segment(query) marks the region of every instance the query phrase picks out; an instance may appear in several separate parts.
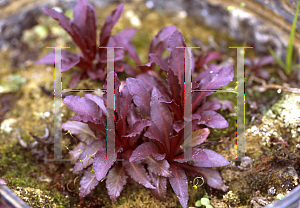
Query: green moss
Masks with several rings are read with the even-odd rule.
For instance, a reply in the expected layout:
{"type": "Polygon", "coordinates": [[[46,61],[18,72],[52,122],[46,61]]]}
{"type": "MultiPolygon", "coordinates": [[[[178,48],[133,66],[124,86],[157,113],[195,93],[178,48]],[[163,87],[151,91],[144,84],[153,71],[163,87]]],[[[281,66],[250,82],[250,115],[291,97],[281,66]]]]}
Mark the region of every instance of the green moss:
{"type": "Polygon", "coordinates": [[[54,203],[58,207],[66,207],[69,202],[67,198],[56,190],[48,186],[47,187],[47,183],[38,181],[37,178],[45,173],[41,169],[40,165],[33,162],[32,160],[30,151],[26,151],[15,141],[8,144],[3,145],[1,151],[1,158],[0,171],[1,177],[7,180],[8,182],[7,186],[11,189],[25,201],[30,205],[36,207],[54,207],[54,203]],[[45,203],[40,201],[45,198],[45,203]],[[47,206],[47,201],[49,203],[47,206]]]}

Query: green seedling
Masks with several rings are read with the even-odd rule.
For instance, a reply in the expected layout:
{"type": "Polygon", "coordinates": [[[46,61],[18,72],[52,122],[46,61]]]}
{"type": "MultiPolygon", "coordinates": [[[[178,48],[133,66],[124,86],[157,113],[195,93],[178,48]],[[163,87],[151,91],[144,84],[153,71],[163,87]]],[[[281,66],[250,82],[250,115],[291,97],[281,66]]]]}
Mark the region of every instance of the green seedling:
{"type": "Polygon", "coordinates": [[[271,54],[282,68],[284,69],[287,74],[291,74],[293,68],[296,67],[300,67],[300,65],[297,65],[292,63],[293,55],[293,45],[296,28],[297,24],[298,16],[299,12],[300,0],[299,0],[294,18],[289,40],[287,50],[285,63],[277,56],[273,49],[269,46],[268,45],[268,50],[269,50],[271,54]]]}
{"type": "MultiPolygon", "coordinates": [[[[196,201],[195,206],[198,207],[203,207],[203,206],[207,208],[214,208],[212,207],[214,206],[210,205],[210,201],[208,196],[206,195],[204,195],[201,199],[196,201]]],[[[194,207],[188,207],[191,208],[196,208],[194,207]]]]}

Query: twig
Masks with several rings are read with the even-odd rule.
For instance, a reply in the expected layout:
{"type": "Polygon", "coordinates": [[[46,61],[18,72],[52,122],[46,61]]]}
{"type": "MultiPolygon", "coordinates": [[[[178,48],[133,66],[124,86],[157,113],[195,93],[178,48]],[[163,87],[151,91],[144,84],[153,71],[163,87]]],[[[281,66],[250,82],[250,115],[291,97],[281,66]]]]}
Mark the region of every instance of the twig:
{"type": "Polygon", "coordinates": [[[257,90],[258,91],[262,92],[267,90],[269,89],[273,89],[278,90],[279,94],[282,91],[293,93],[295,93],[300,94],[300,88],[294,88],[286,87],[279,85],[271,84],[267,84],[265,80],[260,79],[256,77],[251,78],[256,81],[261,83],[263,85],[259,87],[260,86],[254,86],[253,88],[257,90]]]}

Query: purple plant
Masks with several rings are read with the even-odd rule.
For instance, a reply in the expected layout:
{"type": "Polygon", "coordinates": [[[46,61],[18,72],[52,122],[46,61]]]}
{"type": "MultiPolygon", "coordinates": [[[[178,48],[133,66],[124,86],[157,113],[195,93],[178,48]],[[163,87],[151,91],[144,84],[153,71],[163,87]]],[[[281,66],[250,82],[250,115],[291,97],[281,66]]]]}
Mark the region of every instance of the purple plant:
{"type": "MultiPolygon", "coordinates": [[[[95,10],[92,5],[85,0],[79,0],[74,9],[74,18],[71,20],[63,14],[52,9],[43,9],[44,13],[59,21],[59,25],[66,30],[76,44],[80,49],[82,53],[78,54],[71,53],[65,50],[62,50],[62,71],[66,71],[76,66],[81,68],[81,71],[74,72],[70,82],[70,87],[72,88],[76,86],[80,79],[88,76],[93,79],[105,80],[106,74],[107,50],[104,48],[98,48],[98,46],[102,47],[113,46],[118,46],[122,45],[127,52],[129,56],[139,63],[139,61],[136,50],[132,43],[130,41],[136,31],[135,29],[126,29],[121,31],[114,35],[111,35],[112,29],[119,19],[123,11],[124,4],[117,5],[117,7],[106,19],[100,33],[99,43],[97,43],[97,16],[95,10]]],[[[118,72],[127,71],[129,74],[133,72],[130,66],[120,61],[124,56],[124,49],[115,49],[115,71],[118,72]]],[[[36,64],[53,64],[55,59],[53,51],[36,62],[36,64]]]]}
{"type": "MultiPolygon", "coordinates": [[[[147,130],[144,136],[150,138],[151,142],[146,142],[138,146],[133,152],[130,158],[130,162],[142,161],[149,166],[147,168],[150,174],[152,182],[156,188],[152,190],[153,195],[162,200],[165,200],[166,196],[166,188],[167,178],[169,178],[170,183],[174,191],[177,195],[182,206],[186,208],[188,200],[188,183],[185,171],[201,175],[206,179],[208,184],[212,187],[226,191],[227,187],[223,183],[222,179],[219,175],[217,171],[211,168],[212,167],[226,166],[230,163],[222,156],[212,150],[196,148],[192,150],[192,159],[201,160],[199,161],[195,161],[193,165],[187,164],[188,160],[176,161],[176,159],[184,159],[183,154],[182,145],[184,141],[184,129],[180,130],[177,135],[174,130],[173,125],[172,116],[170,111],[165,103],[159,101],[161,95],[155,87],[152,92],[150,112],[152,122],[150,127],[147,130]]],[[[191,143],[192,147],[194,147],[204,142],[209,134],[209,130],[205,128],[203,129],[199,129],[193,132],[191,143]]]]}
{"type": "MultiPolygon", "coordinates": [[[[210,132],[208,128],[201,128],[200,124],[215,128],[224,128],[228,126],[227,121],[215,111],[221,108],[222,104],[217,101],[209,101],[205,102],[205,98],[214,92],[194,92],[192,99],[193,108],[192,123],[192,139],[190,144],[193,149],[191,159],[200,160],[191,163],[187,160],[178,161],[177,159],[183,159],[184,125],[183,121],[184,97],[184,49],[176,48],[178,46],[185,46],[183,37],[180,32],[173,27],[169,27],[157,35],[157,39],[163,33],[169,37],[167,42],[164,38],[158,49],[153,51],[162,51],[167,47],[170,52],[170,57],[166,60],[160,58],[162,52],[157,54],[151,53],[149,68],[153,64],[159,65],[167,74],[166,82],[156,73],[148,69],[146,73],[139,74],[136,78],[127,78],[125,84],[121,84],[115,73],[115,161],[103,161],[106,157],[106,146],[105,142],[107,114],[106,94],[102,97],[86,93],[85,97],[71,96],[66,97],[63,102],[69,106],[77,115],[62,126],[64,130],[68,130],[82,141],[70,153],[73,164],[75,162],[74,173],[87,168],[80,184],[79,195],[83,197],[90,193],[100,181],[106,178],[106,186],[111,200],[115,203],[129,176],[139,183],[150,189],[155,196],[163,201],[166,197],[166,186],[168,178],[183,207],[187,207],[188,197],[188,186],[186,172],[203,176],[211,187],[225,191],[227,188],[218,172],[212,168],[230,164],[223,156],[209,149],[196,148],[205,141],[210,132]],[[117,159],[124,159],[118,162],[117,159]]],[[[193,89],[217,89],[228,84],[234,77],[233,65],[221,68],[214,67],[199,74],[192,82],[193,89]]]]}
{"type": "Polygon", "coordinates": [[[273,63],[274,63],[275,59],[273,56],[266,56],[262,57],[258,57],[253,59],[245,59],[245,65],[249,67],[253,73],[260,77],[264,79],[268,79],[270,75],[269,72],[266,71],[261,68],[264,66],[269,65],[273,63]]]}
{"type": "Polygon", "coordinates": [[[106,184],[111,200],[115,203],[126,182],[127,174],[134,179],[134,180],[148,188],[155,188],[150,182],[150,179],[143,166],[138,162],[128,162],[132,152],[137,146],[138,140],[143,133],[143,129],[150,126],[150,120],[141,118],[135,111],[135,107],[132,102],[132,97],[128,91],[127,84],[120,91],[120,82],[115,74],[115,88],[117,92],[115,96],[116,107],[115,118],[115,159],[126,159],[122,162],[116,161],[103,161],[106,157],[106,147],[105,138],[106,132],[105,127],[106,119],[106,96],[102,97],[86,93],[85,97],[71,96],[66,97],[63,102],[79,115],[72,118],[74,120],[86,123],[85,130],[78,130],[83,124],[79,122],[68,122],[62,125],[63,129],[68,129],[73,134],[79,134],[85,132],[90,132],[84,134],[93,135],[94,141],[90,140],[86,141],[86,137],[81,135],[81,142],[74,150],[70,152],[73,162],[77,161],[73,172],[77,172],[82,170],[93,164],[94,176],[89,171],[85,171],[85,175],[81,181],[80,196],[83,197],[89,193],[94,188],[94,184],[96,184],[107,176],[106,184]]]}

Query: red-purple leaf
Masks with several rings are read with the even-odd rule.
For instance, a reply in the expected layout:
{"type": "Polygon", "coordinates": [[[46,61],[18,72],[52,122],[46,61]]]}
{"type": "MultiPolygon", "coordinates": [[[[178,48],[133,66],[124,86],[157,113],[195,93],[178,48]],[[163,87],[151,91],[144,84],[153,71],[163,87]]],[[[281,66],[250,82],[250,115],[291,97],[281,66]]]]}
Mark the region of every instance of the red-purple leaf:
{"type": "Polygon", "coordinates": [[[77,160],[81,154],[84,149],[86,148],[86,144],[84,142],[80,142],[72,151],[69,151],[69,154],[71,159],[71,163],[74,164],[75,164],[77,160]]]}
{"type": "Polygon", "coordinates": [[[122,166],[114,166],[109,172],[107,176],[106,183],[106,187],[108,191],[108,194],[113,202],[115,203],[120,195],[121,191],[122,191],[124,186],[127,182],[127,180],[128,176],[126,175],[125,168],[122,166]]]}
{"type": "Polygon", "coordinates": [[[152,40],[150,46],[149,53],[154,53],[158,55],[159,56],[161,56],[167,47],[169,38],[171,35],[176,29],[176,27],[174,26],[167,26],[169,27],[165,27],[162,29],[160,31],[152,40]]]}
{"type": "Polygon", "coordinates": [[[194,150],[193,151],[193,158],[202,160],[203,161],[199,161],[195,160],[194,166],[201,167],[217,167],[229,165],[230,163],[228,160],[221,155],[217,153],[212,150],[208,149],[196,149],[194,150]],[[202,157],[203,153],[205,153],[206,157],[202,157]]]}
{"type": "Polygon", "coordinates": [[[94,101],[100,108],[103,114],[105,115],[108,113],[106,112],[107,110],[104,104],[103,97],[98,96],[98,95],[89,94],[85,94],[85,97],[90,100],[94,101]]]}
{"type": "Polygon", "coordinates": [[[150,155],[152,155],[156,160],[160,160],[164,159],[166,154],[162,154],[153,142],[145,142],[140,145],[133,151],[131,156],[129,160],[131,162],[133,162],[145,159],[146,158],[150,155]]]}
{"type": "Polygon", "coordinates": [[[127,78],[127,80],[126,81],[129,92],[133,97],[133,100],[135,104],[139,107],[145,112],[149,115],[150,113],[150,103],[151,99],[150,92],[150,88],[142,81],[138,79],[132,78],[127,78]]]}
{"type": "Polygon", "coordinates": [[[266,65],[268,65],[274,62],[275,60],[276,59],[272,56],[263,56],[265,57],[260,57],[252,59],[253,60],[249,59],[245,59],[245,65],[246,65],[251,68],[251,70],[255,71],[260,69],[262,67],[266,65]]]}
{"type": "Polygon", "coordinates": [[[172,175],[169,168],[170,168],[170,166],[166,159],[162,160],[159,160],[158,162],[157,157],[155,160],[152,156],[148,156],[144,161],[148,165],[147,169],[151,172],[160,176],[169,177],[173,176],[172,175]]]}
{"type": "Polygon", "coordinates": [[[87,70],[87,72],[88,76],[92,79],[97,79],[104,80],[104,79],[106,75],[101,69],[99,69],[95,71],[91,70],[87,70]]]}
{"type": "MultiPolygon", "coordinates": [[[[120,17],[123,11],[124,6],[123,4],[119,4],[115,10],[106,18],[104,25],[101,30],[100,37],[100,46],[106,46],[108,43],[109,39],[111,35],[112,30],[115,24],[116,24],[120,17]]],[[[99,54],[101,54],[104,49],[105,48],[99,48],[99,54]]]]}
{"type": "Polygon", "coordinates": [[[136,77],[138,73],[135,69],[130,66],[130,65],[123,63],[124,67],[124,72],[125,72],[131,76],[134,77],[136,77]]]}
{"type": "Polygon", "coordinates": [[[216,74],[211,74],[207,76],[203,79],[200,82],[198,86],[199,89],[217,89],[223,86],[225,86],[234,79],[234,67],[233,65],[229,65],[224,67],[216,74]]]}
{"type": "Polygon", "coordinates": [[[138,74],[137,79],[138,79],[142,80],[144,83],[148,85],[151,90],[155,87],[159,90],[161,94],[166,96],[169,97],[171,96],[170,93],[165,85],[162,81],[155,77],[151,75],[146,73],[143,73],[139,75],[138,74]]]}
{"type": "Polygon", "coordinates": [[[208,128],[203,128],[205,129],[200,129],[193,132],[192,133],[192,147],[194,147],[201,144],[205,141],[208,136],[210,132],[208,128]]]}
{"type": "MultiPolygon", "coordinates": [[[[118,61],[123,59],[124,57],[124,50],[119,48],[115,48],[117,49],[114,49],[114,61],[118,61]]],[[[103,63],[107,63],[107,54],[106,50],[108,49],[104,48],[105,52],[104,50],[105,53],[102,54],[100,58],[100,62],[103,63]]],[[[115,46],[113,45],[109,47],[115,46]]],[[[117,64],[115,63],[114,63],[115,65],[117,64]]]]}
{"type": "Polygon", "coordinates": [[[137,107],[133,104],[132,104],[128,112],[127,116],[127,120],[129,128],[132,129],[134,124],[138,121],[141,120],[141,116],[140,115],[137,111],[137,107]]]}
{"type": "MultiPolygon", "coordinates": [[[[234,76],[234,69],[233,65],[223,67],[218,73],[213,73],[208,75],[204,78],[202,79],[197,87],[198,89],[202,90],[213,89],[217,89],[221,87],[226,85],[233,80],[234,76]]],[[[213,93],[214,92],[193,92],[192,101],[192,108],[194,112],[198,106],[199,106],[201,101],[207,96],[213,93]]]]}
{"type": "Polygon", "coordinates": [[[183,93],[184,77],[184,65],[185,49],[183,48],[175,48],[178,47],[183,47],[187,46],[184,43],[184,39],[181,33],[177,30],[175,30],[175,31],[171,36],[168,43],[168,49],[171,53],[169,58],[168,61],[168,65],[169,69],[173,71],[176,77],[177,75],[179,82],[182,91],[181,94],[183,93]]]}
{"type": "Polygon", "coordinates": [[[142,67],[142,71],[146,71],[151,69],[151,67],[152,63],[154,63],[159,66],[162,70],[167,71],[169,70],[168,65],[168,61],[165,60],[154,53],[150,53],[149,56],[149,63],[146,64],[142,66],[139,66],[140,68],[142,67]],[[146,68],[143,68],[144,67],[146,68]]]}
{"type": "Polygon", "coordinates": [[[208,76],[210,74],[215,74],[219,72],[221,68],[222,67],[220,67],[216,65],[209,65],[209,68],[206,70],[200,73],[197,77],[193,79],[193,82],[197,82],[208,76]]]}
{"type": "Polygon", "coordinates": [[[177,162],[181,163],[185,163],[189,161],[190,160],[197,161],[201,160],[203,161],[207,161],[208,159],[208,157],[205,152],[199,149],[200,150],[192,150],[192,158],[184,158],[184,156],[185,155],[181,154],[173,158],[177,160],[177,162]]]}
{"type": "Polygon", "coordinates": [[[105,148],[105,140],[97,140],[93,142],[86,147],[79,157],[76,163],[74,168],[73,173],[80,171],[87,167],[93,163],[93,158],[99,149],[100,149],[104,146],[105,148]]]}
{"type": "Polygon", "coordinates": [[[188,193],[188,183],[187,178],[185,173],[181,168],[176,165],[172,163],[170,164],[172,173],[174,177],[170,178],[169,179],[171,185],[179,200],[181,205],[185,208],[187,207],[187,203],[189,198],[188,193]]]}
{"type": "Polygon", "coordinates": [[[84,175],[80,182],[79,194],[80,198],[82,198],[89,194],[98,184],[99,183],[95,176],[95,174],[93,174],[89,171],[85,171],[84,175]]]}
{"type": "Polygon", "coordinates": [[[222,178],[218,172],[218,171],[215,170],[211,168],[199,167],[192,166],[185,164],[177,164],[187,172],[191,174],[192,176],[199,175],[203,176],[206,180],[208,185],[214,188],[221,190],[225,192],[228,188],[228,186],[225,186],[224,182],[223,182],[222,178]]]}
{"type": "Polygon", "coordinates": [[[232,105],[231,101],[228,100],[224,100],[226,101],[221,102],[222,108],[222,110],[229,110],[230,113],[231,111],[231,113],[235,111],[232,105]]]}
{"type": "Polygon", "coordinates": [[[74,9],[73,17],[74,17],[72,22],[78,26],[79,29],[80,27],[81,34],[87,36],[92,40],[96,47],[96,32],[97,16],[94,8],[88,1],[84,0],[79,0],[76,5],[74,9]]]}
{"type": "Polygon", "coordinates": [[[66,131],[71,131],[69,132],[73,135],[76,135],[80,140],[80,141],[84,142],[88,145],[95,140],[99,139],[96,137],[95,136],[94,132],[92,131],[91,130],[87,124],[81,122],[75,121],[67,121],[67,122],[62,124],[62,129],[66,131]]]}
{"type": "Polygon", "coordinates": [[[117,151],[115,153],[114,161],[111,161],[107,159],[106,152],[106,147],[101,147],[103,148],[99,149],[94,158],[93,167],[93,168],[95,172],[96,177],[98,181],[102,180],[106,175],[109,170],[114,163],[116,158],[117,158],[117,153],[120,151],[122,151],[122,148],[121,148],[117,151]]]}
{"type": "Polygon", "coordinates": [[[155,187],[151,184],[149,176],[146,171],[144,167],[141,163],[140,161],[132,162],[126,161],[126,160],[122,162],[124,167],[126,168],[126,170],[130,177],[140,184],[141,184],[147,188],[155,189],[155,187]]]}
{"type": "Polygon", "coordinates": [[[221,109],[222,106],[220,102],[216,101],[207,101],[197,109],[196,113],[200,114],[202,112],[207,110],[211,110],[215,111],[221,109]]]}
{"type": "Polygon", "coordinates": [[[218,171],[215,170],[211,168],[197,167],[191,167],[191,169],[188,169],[192,172],[190,173],[198,174],[202,175],[206,180],[208,185],[214,188],[221,190],[225,192],[228,188],[229,187],[225,185],[222,179],[222,178],[218,172],[218,171]]]}
{"type": "Polygon", "coordinates": [[[127,85],[126,83],[121,92],[121,99],[119,104],[120,106],[120,115],[124,118],[125,122],[126,125],[126,120],[128,112],[131,106],[132,97],[130,93],[129,92],[127,85]]]}
{"type": "Polygon", "coordinates": [[[134,124],[132,128],[126,136],[123,137],[133,137],[141,133],[145,127],[147,127],[151,125],[151,122],[148,120],[145,119],[138,121],[134,124]]]}
{"type": "Polygon", "coordinates": [[[46,14],[59,21],[59,25],[62,27],[72,36],[73,32],[72,32],[70,24],[71,22],[69,18],[67,17],[62,13],[58,12],[53,9],[43,9],[43,12],[46,14]]]}
{"type": "Polygon", "coordinates": [[[74,72],[72,76],[70,81],[69,86],[70,89],[75,88],[80,80],[82,75],[83,75],[83,72],[77,71],[75,72],[74,72]]]}
{"type": "Polygon", "coordinates": [[[83,97],[76,96],[70,95],[71,96],[67,96],[63,101],[64,104],[68,105],[69,108],[79,115],[86,116],[86,119],[90,119],[91,122],[99,122],[99,119],[101,115],[101,111],[99,106],[94,102],[93,101],[83,97]]]}
{"type": "MultiPolygon", "coordinates": [[[[79,63],[80,59],[80,58],[77,54],[69,53],[68,51],[64,50],[62,50],[61,53],[62,57],[61,62],[61,71],[63,72],[68,70],[75,66],[79,63]]],[[[55,62],[55,54],[52,52],[39,59],[36,63],[35,61],[35,64],[54,64],[55,62]]]]}
{"type": "Polygon", "coordinates": [[[228,123],[224,117],[214,111],[210,110],[207,110],[200,113],[201,119],[199,123],[200,124],[204,124],[212,128],[226,128],[228,127],[228,123]]]}
{"type": "Polygon", "coordinates": [[[158,199],[162,201],[166,201],[167,182],[167,178],[162,176],[157,175],[151,172],[149,174],[152,182],[156,188],[151,190],[152,194],[158,199]]]}
{"type": "Polygon", "coordinates": [[[150,113],[152,121],[152,123],[144,135],[145,136],[151,139],[155,139],[164,145],[164,146],[169,153],[170,150],[170,144],[169,137],[173,130],[172,118],[171,113],[166,104],[159,101],[159,97],[161,96],[159,92],[156,88],[153,88],[151,100],[151,109],[150,113]]]}
{"type": "Polygon", "coordinates": [[[127,29],[118,33],[111,37],[118,46],[123,46],[123,48],[127,51],[129,56],[139,65],[141,64],[135,47],[130,41],[130,40],[135,33],[137,31],[134,29],[127,29]]]}
{"type": "Polygon", "coordinates": [[[167,72],[168,76],[167,79],[168,85],[170,89],[172,96],[172,97],[177,105],[181,105],[181,93],[180,93],[182,89],[179,83],[178,76],[175,75],[172,69],[167,72]]]}
{"type": "Polygon", "coordinates": [[[212,60],[217,59],[222,59],[222,55],[217,52],[210,52],[206,53],[202,55],[200,55],[195,63],[196,66],[194,67],[198,70],[202,69],[204,66],[205,65],[212,60]]]}

